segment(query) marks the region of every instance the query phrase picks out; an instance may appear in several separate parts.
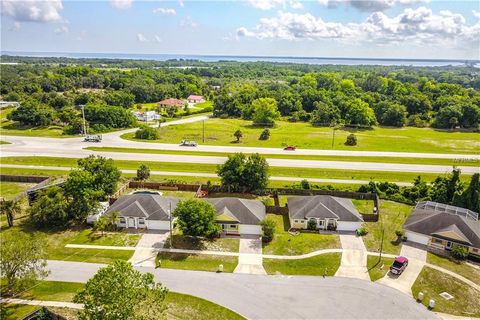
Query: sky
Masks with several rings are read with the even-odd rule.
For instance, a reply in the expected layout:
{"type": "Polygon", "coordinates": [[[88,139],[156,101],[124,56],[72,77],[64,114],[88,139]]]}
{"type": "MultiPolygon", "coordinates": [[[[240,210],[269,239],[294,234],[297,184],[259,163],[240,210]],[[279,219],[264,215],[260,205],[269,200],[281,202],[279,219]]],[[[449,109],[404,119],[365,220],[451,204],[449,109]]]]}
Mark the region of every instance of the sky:
{"type": "Polygon", "coordinates": [[[101,1],[41,0],[1,0],[1,51],[41,52],[106,53],[217,55],[383,58],[438,59],[480,59],[480,1],[410,0],[314,0],[310,1],[290,0],[198,1],[177,0],[171,1],[105,0],[101,1]]]}

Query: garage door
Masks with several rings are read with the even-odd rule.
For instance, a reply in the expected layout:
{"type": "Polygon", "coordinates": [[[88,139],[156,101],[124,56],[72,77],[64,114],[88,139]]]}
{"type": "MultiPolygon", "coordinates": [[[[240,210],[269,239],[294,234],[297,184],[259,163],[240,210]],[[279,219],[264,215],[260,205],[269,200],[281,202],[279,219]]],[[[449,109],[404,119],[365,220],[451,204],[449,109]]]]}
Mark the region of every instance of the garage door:
{"type": "Polygon", "coordinates": [[[362,224],[362,222],[354,222],[342,221],[338,221],[337,224],[337,230],[340,231],[354,231],[360,228],[362,224]]]}
{"type": "Polygon", "coordinates": [[[407,241],[411,241],[417,243],[425,245],[428,245],[429,239],[431,237],[424,235],[408,231],[406,231],[405,234],[406,238],[407,236],[407,241]]]}
{"type": "Polygon", "coordinates": [[[170,229],[170,225],[169,221],[154,221],[150,220],[152,221],[148,221],[148,227],[149,229],[158,230],[168,230],[170,229]]]}
{"type": "Polygon", "coordinates": [[[259,235],[262,233],[261,228],[261,226],[257,225],[240,225],[240,234],[248,234],[259,235]]]}

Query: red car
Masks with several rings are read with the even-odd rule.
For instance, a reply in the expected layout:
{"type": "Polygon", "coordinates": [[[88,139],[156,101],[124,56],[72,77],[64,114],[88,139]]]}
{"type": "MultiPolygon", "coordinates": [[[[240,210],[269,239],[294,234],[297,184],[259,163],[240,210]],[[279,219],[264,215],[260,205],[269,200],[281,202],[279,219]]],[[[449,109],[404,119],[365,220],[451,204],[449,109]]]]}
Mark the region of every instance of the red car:
{"type": "Polygon", "coordinates": [[[396,258],[394,262],[390,267],[390,271],[392,274],[399,275],[403,272],[408,265],[408,260],[406,257],[400,256],[396,258]]]}
{"type": "Polygon", "coordinates": [[[282,150],[289,151],[295,151],[296,149],[296,147],[294,146],[287,146],[282,150]]]}

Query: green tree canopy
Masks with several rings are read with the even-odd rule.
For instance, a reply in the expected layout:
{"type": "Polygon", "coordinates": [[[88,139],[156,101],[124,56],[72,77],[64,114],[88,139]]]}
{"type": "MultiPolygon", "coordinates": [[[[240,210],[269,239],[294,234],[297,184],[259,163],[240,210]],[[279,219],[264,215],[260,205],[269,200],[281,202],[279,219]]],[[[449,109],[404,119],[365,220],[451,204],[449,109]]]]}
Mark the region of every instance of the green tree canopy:
{"type": "Polygon", "coordinates": [[[347,110],[345,118],[347,124],[365,126],[374,126],[377,122],[373,110],[369,107],[368,103],[365,102],[358,98],[350,100],[347,104],[347,110]]]}
{"type": "Polygon", "coordinates": [[[177,224],[180,229],[185,235],[194,236],[209,237],[218,235],[220,231],[220,227],[216,222],[216,210],[214,206],[208,202],[196,199],[188,199],[178,203],[172,215],[177,218],[177,224]]]}
{"type": "Polygon", "coordinates": [[[108,159],[101,156],[97,156],[91,155],[87,157],[78,160],[78,164],[81,169],[85,171],[90,173],[93,177],[93,182],[92,186],[93,188],[102,192],[104,196],[108,196],[113,194],[117,189],[117,185],[119,181],[121,176],[121,172],[115,165],[113,159],[108,159]]]}
{"type": "Polygon", "coordinates": [[[275,99],[271,98],[261,98],[253,101],[252,104],[253,111],[252,120],[255,125],[267,125],[269,126],[274,124],[275,120],[279,118],[280,114],[277,108],[277,103],[275,99]]]}
{"type": "Polygon", "coordinates": [[[47,126],[53,123],[55,119],[55,110],[52,108],[46,105],[33,100],[29,100],[21,104],[21,106],[12,111],[12,112],[6,116],[9,120],[18,121],[23,125],[36,126],[47,126]]]}
{"type": "Polygon", "coordinates": [[[59,187],[53,186],[43,191],[28,210],[31,221],[38,226],[43,227],[61,226],[66,224],[69,221],[68,206],[67,202],[63,194],[63,190],[59,187]]]}
{"type": "Polygon", "coordinates": [[[217,172],[221,179],[222,187],[233,192],[247,192],[264,190],[268,184],[268,164],[264,157],[263,157],[258,154],[253,154],[248,157],[241,153],[237,153],[232,155],[229,155],[227,160],[224,164],[219,166],[217,172]]]}

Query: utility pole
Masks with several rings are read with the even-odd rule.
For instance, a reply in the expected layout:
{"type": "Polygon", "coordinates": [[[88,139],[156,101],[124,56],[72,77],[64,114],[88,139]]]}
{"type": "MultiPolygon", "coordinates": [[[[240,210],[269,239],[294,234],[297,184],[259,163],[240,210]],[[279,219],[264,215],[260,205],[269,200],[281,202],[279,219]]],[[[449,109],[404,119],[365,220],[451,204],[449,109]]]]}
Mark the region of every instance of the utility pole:
{"type": "Polygon", "coordinates": [[[87,135],[86,126],[86,122],[85,118],[84,107],[86,105],[81,105],[82,112],[83,122],[83,132],[85,137],[87,135]]]}
{"type": "Polygon", "coordinates": [[[170,248],[173,248],[173,238],[172,221],[172,217],[171,202],[169,202],[169,210],[168,210],[170,221],[170,248]]]}
{"type": "Polygon", "coordinates": [[[202,138],[203,143],[205,143],[205,120],[202,121],[203,130],[202,128],[203,133],[202,138]]]}

